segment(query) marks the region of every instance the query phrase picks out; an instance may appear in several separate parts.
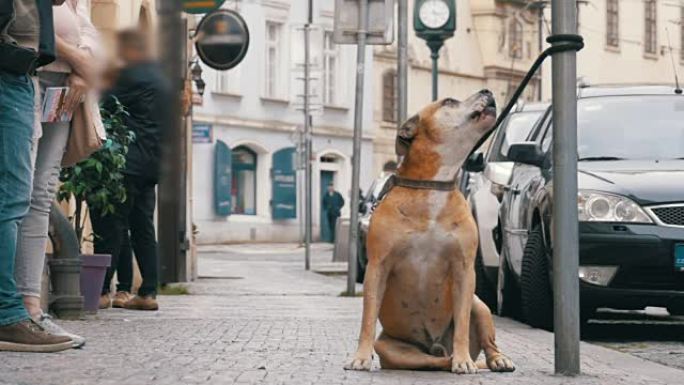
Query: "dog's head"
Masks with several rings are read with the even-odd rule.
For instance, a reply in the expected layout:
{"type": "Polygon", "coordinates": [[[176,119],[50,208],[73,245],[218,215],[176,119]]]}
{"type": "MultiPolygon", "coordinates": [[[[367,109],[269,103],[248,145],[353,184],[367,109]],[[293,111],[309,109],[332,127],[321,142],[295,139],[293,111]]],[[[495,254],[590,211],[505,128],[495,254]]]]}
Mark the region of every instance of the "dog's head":
{"type": "Polygon", "coordinates": [[[493,128],[496,116],[496,104],[492,93],[488,90],[481,90],[464,101],[447,98],[434,102],[423,109],[404,123],[397,132],[396,149],[397,155],[406,156],[410,153],[412,144],[419,139],[440,153],[446,155],[450,153],[454,155],[463,153],[465,150],[467,155],[483,136],[493,128]]]}

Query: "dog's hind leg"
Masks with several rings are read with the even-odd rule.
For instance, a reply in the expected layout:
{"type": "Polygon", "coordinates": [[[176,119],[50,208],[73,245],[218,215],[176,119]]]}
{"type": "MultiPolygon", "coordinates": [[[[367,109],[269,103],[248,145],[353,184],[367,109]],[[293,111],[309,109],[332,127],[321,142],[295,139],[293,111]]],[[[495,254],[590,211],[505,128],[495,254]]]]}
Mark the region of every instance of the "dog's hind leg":
{"type": "Polygon", "coordinates": [[[383,332],[375,343],[375,350],[379,357],[381,368],[385,369],[406,370],[451,370],[451,358],[447,356],[440,357],[434,356],[424,352],[418,347],[409,343],[395,339],[387,335],[383,332]]]}
{"type": "Polygon", "coordinates": [[[484,350],[485,356],[485,362],[476,362],[477,366],[481,369],[486,367],[495,372],[510,372],[515,370],[513,362],[500,351],[495,341],[495,329],[491,312],[487,305],[474,295],[471,314],[470,333],[470,352],[473,360],[477,359],[481,351],[484,350]]]}

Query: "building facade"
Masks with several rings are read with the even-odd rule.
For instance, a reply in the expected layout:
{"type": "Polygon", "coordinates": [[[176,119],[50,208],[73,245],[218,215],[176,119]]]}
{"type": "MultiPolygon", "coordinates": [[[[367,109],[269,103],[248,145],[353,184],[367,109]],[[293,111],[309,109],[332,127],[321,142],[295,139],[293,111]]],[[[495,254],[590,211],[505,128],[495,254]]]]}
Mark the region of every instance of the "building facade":
{"type": "MultiPolygon", "coordinates": [[[[250,46],[244,59],[236,68],[221,72],[204,67],[203,77],[208,85],[201,106],[196,106],[193,114],[194,134],[192,156],[193,221],[197,227],[199,243],[219,243],[256,241],[288,242],[301,240],[304,199],[302,160],[300,155],[304,117],[301,106],[304,47],[303,28],[307,15],[307,1],[263,0],[259,1],[229,1],[223,7],[237,10],[247,23],[250,33],[250,46]],[[231,171],[222,177],[229,187],[230,208],[227,213],[217,209],[216,202],[220,197],[215,176],[216,163],[231,171]]],[[[339,46],[332,43],[334,0],[315,1],[314,20],[315,28],[311,36],[312,56],[316,112],[313,117],[313,217],[315,239],[329,239],[327,220],[321,209],[321,200],[328,184],[332,183],[347,201],[342,216],[348,215],[350,195],[356,52],[356,46],[339,46]]],[[[372,129],[363,132],[361,186],[368,186],[372,180],[373,138],[371,114],[373,84],[369,81],[365,88],[364,127],[372,129]]],[[[369,80],[374,69],[370,48],[365,70],[369,80]]]]}

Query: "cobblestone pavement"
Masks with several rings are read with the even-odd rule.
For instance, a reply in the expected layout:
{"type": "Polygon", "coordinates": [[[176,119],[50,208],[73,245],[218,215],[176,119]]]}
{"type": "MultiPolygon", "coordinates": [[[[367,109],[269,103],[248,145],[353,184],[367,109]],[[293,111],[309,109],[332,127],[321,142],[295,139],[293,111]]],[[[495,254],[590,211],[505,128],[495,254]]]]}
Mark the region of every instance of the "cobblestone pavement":
{"type": "MultiPolygon", "coordinates": [[[[204,248],[200,258],[200,275],[205,277],[189,286],[192,296],[160,296],[161,311],[157,312],[135,312],[118,309],[107,310],[88,320],[63,322],[64,327],[88,337],[85,349],[47,355],[0,353],[0,384],[50,385],[55,384],[111,385],[116,384],[262,384],[324,385],[353,384],[498,384],[681,384],[684,371],[649,362],[633,356],[590,344],[582,344],[584,375],[576,378],[553,377],[553,335],[504,319],[496,319],[499,345],[519,366],[515,373],[500,374],[484,371],[477,375],[459,376],[450,373],[382,371],[376,367],[372,372],[346,372],[341,367],[356,348],[362,299],[338,296],[346,284],[343,277],[304,272],[302,252],[282,245],[275,255],[263,246],[204,248]]],[[[314,265],[329,261],[329,249],[317,247],[314,254],[314,265]]]]}

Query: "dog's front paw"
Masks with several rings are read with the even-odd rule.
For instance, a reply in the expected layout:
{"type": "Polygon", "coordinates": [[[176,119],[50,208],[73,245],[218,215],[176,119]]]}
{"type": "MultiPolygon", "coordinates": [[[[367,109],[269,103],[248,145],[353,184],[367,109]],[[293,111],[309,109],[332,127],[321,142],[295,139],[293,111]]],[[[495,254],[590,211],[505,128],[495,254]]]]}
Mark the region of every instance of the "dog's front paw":
{"type": "Polygon", "coordinates": [[[455,356],[452,360],[452,367],[451,372],[458,374],[474,374],[478,372],[477,366],[473,360],[469,356],[464,359],[457,359],[455,356]]]}
{"type": "Polygon", "coordinates": [[[357,353],[351,361],[345,365],[344,370],[370,371],[372,364],[372,354],[368,355],[363,355],[357,353]]]}
{"type": "Polygon", "coordinates": [[[489,369],[493,372],[512,372],[516,369],[511,359],[506,356],[502,354],[497,354],[490,357],[487,357],[486,362],[489,369]]]}

